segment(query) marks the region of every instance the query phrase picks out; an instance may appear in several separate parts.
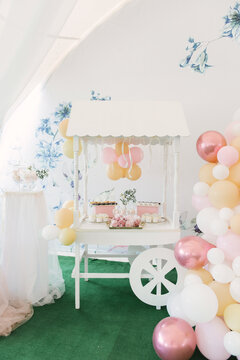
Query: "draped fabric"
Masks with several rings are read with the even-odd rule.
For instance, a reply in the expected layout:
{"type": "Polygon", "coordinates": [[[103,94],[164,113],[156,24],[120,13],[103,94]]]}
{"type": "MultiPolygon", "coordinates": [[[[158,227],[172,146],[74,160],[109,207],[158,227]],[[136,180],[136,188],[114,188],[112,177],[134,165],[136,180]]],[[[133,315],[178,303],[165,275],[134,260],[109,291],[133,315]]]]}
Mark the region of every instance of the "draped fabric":
{"type": "Polygon", "coordinates": [[[35,88],[46,80],[58,65],[74,46],[78,45],[82,40],[98,26],[102,23],[123,4],[131,0],[25,0],[0,0],[0,40],[1,46],[0,69],[0,127],[2,122],[7,120],[17,107],[35,88]]]}

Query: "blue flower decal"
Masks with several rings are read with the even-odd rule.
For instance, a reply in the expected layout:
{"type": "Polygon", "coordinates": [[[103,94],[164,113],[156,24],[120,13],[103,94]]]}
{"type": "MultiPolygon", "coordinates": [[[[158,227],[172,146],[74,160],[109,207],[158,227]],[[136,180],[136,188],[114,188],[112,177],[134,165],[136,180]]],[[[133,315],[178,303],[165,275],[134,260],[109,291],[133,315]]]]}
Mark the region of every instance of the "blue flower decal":
{"type": "Polygon", "coordinates": [[[68,103],[63,102],[65,103],[60,103],[58,107],[56,109],[54,113],[55,118],[54,123],[57,124],[66,118],[69,118],[71,111],[72,105],[70,102],[68,103]]]}
{"type": "Polygon", "coordinates": [[[240,3],[236,2],[234,7],[230,7],[229,13],[225,16],[223,18],[225,22],[222,33],[217,38],[204,42],[194,41],[194,38],[190,37],[188,41],[188,44],[186,48],[187,54],[185,58],[180,62],[179,67],[184,68],[188,67],[197,72],[203,74],[207,68],[213,66],[208,64],[208,54],[207,52],[209,44],[220,39],[228,37],[237,40],[240,38],[240,3]]]}
{"type": "Polygon", "coordinates": [[[224,17],[225,23],[222,34],[223,37],[228,37],[232,38],[237,39],[240,37],[240,5],[237,1],[234,7],[230,7],[229,13],[225,16],[224,17]]]}
{"type": "Polygon", "coordinates": [[[111,96],[101,96],[100,93],[96,93],[93,89],[91,92],[91,95],[90,100],[93,101],[109,101],[111,100],[111,96]]]}

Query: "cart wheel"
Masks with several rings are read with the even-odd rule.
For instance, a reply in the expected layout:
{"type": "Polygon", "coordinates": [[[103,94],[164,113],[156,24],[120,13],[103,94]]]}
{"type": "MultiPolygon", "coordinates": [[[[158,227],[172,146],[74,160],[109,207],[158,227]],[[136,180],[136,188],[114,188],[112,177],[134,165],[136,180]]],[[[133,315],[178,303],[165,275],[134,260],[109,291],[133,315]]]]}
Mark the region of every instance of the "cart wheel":
{"type": "Polygon", "coordinates": [[[142,246],[128,246],[128,260],[131,266],[133,262],[137,256],[141,253],[146,250],[146,247],[142,246]]]}
{"type": "Polygon", "coordinates": [[[142,301],[153,306],[162,306],[166,305],[169,296],[171,292],[176,291],[183,285],[184,274],[186,270],[177,263],[175,259],[173,250],[165,248],[156,248],[156,247],[144,251],[136,257],[131,266],[129,277],[131,287],[136,296],[142,301]],[[144,283],[144,278],[148,278],[150,281],[144,283]],[[175,276],[175,279],[171,279],[175,276]]]}

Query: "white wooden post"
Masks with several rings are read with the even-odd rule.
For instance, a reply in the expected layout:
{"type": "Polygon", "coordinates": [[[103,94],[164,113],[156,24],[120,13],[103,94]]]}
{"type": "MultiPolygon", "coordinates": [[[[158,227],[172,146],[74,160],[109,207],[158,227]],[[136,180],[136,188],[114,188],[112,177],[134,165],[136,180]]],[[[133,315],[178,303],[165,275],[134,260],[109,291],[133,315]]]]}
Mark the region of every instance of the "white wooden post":
{"type": "MultiPolygon", "coordinates": [[[[76,231],[79,226],[79,201],[78,197],[79,185],[78,174],[79,166],[78,161],[79,163],[79,158],[78,154],[79,150],[79,140],[78,136],[74,136],[73,146],[74,150],[74,227],[76,231]]],[[[75,246],[75,308],[78,309],[80,308],[80,273],[79,275],[80,269],[80,246],[79,239],[76,239],[75,246]]]]}
{"type": "Polygon", "coordinates": [[[173,194],[173,227],[178,229],[179,225],[179,176],[179,168],[180,148],[180,136],[175,136],[173,142],[174,164],[174,175],[173,194]]]}
{"type": "Polygon", "coordinates": [[[87,141],[88,140],[84,139],[83,146],[83,151],[84,165],[83,184],[83,194],[84,200],[83,209],[83,213],[84,217],[87,217],[88,215],[88,150],[87,141]]]}
{"type": "Polygon", "coordinates": [[[167,182],[168,180],[167,173],[168,151],[168,143],[166,143],[164,144],[163,155],[163,185],[162,202],[162,216],[166,218],[167,214],[167,182]]]}

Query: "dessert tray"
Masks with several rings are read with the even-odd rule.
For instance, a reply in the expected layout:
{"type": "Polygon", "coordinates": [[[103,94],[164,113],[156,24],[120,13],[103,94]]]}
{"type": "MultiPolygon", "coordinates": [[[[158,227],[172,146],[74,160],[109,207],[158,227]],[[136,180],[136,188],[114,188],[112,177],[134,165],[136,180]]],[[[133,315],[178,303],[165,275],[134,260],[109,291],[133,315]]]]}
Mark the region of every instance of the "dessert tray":
{"type": "Polygon", "coordinates": [[[146,223],[140,223],[139,226],[135,226],[129,227],[126,226],[118,227],[111,226],[111,221],[107,221],[106,224],[107,225],[109,229],[125,230],[133,229],[135,230],[139,230],[143,229],[143,228],[145,224],[146,223]]]}

